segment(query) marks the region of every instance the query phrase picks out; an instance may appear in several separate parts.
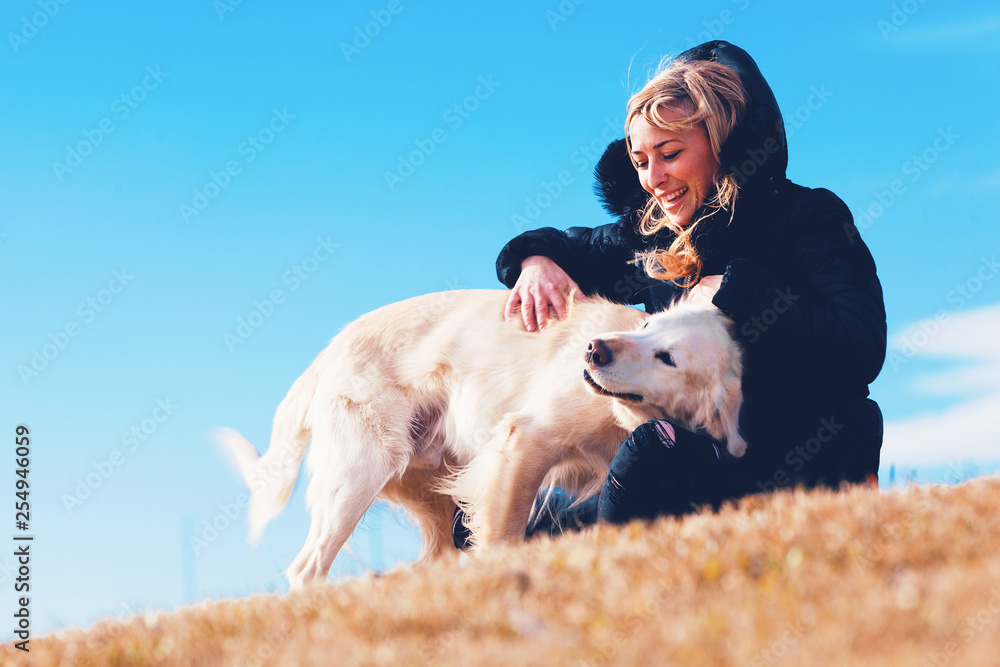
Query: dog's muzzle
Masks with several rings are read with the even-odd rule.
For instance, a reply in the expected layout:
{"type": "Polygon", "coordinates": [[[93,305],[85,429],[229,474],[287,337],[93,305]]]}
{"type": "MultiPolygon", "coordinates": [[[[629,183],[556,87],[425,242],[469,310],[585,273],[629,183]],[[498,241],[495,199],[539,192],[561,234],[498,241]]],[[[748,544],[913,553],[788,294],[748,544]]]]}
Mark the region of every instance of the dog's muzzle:
{"type": "Polygon", "coordinates": [[[595,381],[585,368],[583,374],[585,380],[594,390],[598,394],[622,400],[633,402],[643,402],[643,396],[632,393],[622,393],[612,392],[604,388],[595,381]]]}

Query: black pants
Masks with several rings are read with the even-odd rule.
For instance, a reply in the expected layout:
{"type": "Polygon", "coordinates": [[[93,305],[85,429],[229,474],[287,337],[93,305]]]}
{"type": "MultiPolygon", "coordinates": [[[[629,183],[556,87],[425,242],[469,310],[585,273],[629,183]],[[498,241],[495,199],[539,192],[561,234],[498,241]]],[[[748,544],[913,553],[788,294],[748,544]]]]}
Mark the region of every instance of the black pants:
{"type": "MultiPolygon", "coordinates": [[[[724,453],[711,440],[677,428],[673,441],[665,439],[652,421],[640,426],[621,445],[611,465],[600,494],[573,506],[574,497],[557,489],[538,510],[527,531],[527,537],[539,534],[558,534],[567,530],[575,530],[599,521],[622,523],[635,519],[651,519],[665,515],[679,516],[707,505],[717,508],[726,500],[741,495],[739,485],[734,485],[730,465],[724,453]]],[[[545,495],[540,493],[538,503],[545,501],[545,495]]]]}

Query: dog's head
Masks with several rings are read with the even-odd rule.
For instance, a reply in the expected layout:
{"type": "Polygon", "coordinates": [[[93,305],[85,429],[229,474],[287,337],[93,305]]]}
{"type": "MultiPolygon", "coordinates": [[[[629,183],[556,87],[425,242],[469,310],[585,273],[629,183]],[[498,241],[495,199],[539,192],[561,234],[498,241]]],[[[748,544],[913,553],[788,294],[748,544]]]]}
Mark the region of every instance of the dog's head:
{"type": "Polygon", "coordinates": [[[593,391],[616,399],[616,413],[624,426],[633,428],[650,419],[669,418],[680,422],[695,430],[702,428],[713,437],[726,443],[729,452],[738,458],[744,454],[747,444],[738,432],[738,418],[742,400],[742,355],[730,332],[732,324],[715,306],[680,303],[665,311],[652,315],[637,331],[606,334],[591,341],[586,352],[584,377],[593,391]]]}

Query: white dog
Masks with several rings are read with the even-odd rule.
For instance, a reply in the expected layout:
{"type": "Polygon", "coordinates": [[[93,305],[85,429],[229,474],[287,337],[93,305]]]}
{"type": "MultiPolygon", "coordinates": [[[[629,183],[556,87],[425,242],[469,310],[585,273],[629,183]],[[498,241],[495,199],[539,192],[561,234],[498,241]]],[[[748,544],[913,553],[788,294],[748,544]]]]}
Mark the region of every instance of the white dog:
{"type": "Polygon", "coordinates": [[[643,421],[668,418],[726,442],[729,453],[741,457],[747,445],[736,430],[741,394],[741,356],[729,333],[730,322],[715,307],[681,304],[653,316],[599,299],[576,300],[567,316],[538,332],[527,333],[518,319],[502,320],[507,291],[465,290],[420,296],[370,312],[343,329],[294,384],[276,411],[269,451],[262,457],[242,435],[226,428],[217,433],[252,491],[249,509],[250,541],[257,541],[266,524],[285,508],[310,439],[308,504],[313,512],[308,540],[287,572],[292,587],[326,577],[335,557],[377,495],[405,507],[419,525],[423,536],[421,559],[434,558],[452,549],[451,525],[456,503],[466,510],[477,548],[523,537],[538,489],[553,484],[587,496],[598,491],[619,443],[643,421]]]}

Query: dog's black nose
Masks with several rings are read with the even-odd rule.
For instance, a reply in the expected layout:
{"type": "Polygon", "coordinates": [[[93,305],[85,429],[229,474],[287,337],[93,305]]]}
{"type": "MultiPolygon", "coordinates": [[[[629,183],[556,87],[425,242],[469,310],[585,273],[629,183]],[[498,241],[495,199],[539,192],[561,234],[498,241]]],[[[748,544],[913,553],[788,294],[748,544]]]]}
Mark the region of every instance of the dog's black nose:
{"type": "Polygon", "coordinates": [[[586,361],[595,366],[603,366],[610,363],[613,359],[612,352],[602,340],[598,339],[593,339],[588,345],[586,356],[586,361]]]}

